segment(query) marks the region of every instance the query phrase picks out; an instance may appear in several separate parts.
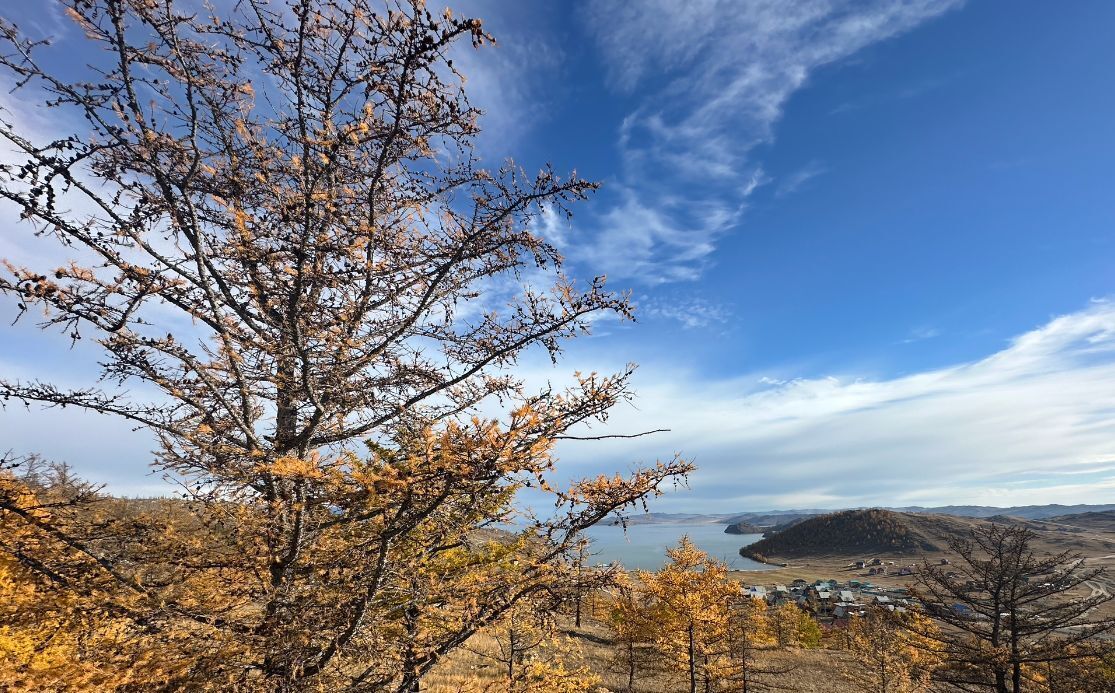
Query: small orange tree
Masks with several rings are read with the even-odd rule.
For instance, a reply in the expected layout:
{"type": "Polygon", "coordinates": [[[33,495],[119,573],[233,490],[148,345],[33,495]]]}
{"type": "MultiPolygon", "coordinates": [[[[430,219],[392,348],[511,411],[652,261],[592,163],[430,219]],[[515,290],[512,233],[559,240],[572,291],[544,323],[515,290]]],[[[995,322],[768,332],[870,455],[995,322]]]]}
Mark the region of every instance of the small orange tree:
{"type": "Polygon", "coordinates": [[[656,629],[656,611],[646,590],[625,573],[617,576],[617,580],[608,589],[608,601],[607,622],[612,631],[615,647],[614,662],[621,668],[626,680],[625,692],[630,693],[635,690],[636,677],[651,667],[656,658],[652,646],[659,633],[656,629]]]}
{"type": "Polygon", "coordinates": [[[485,688],[513,693],[572,693],[595,689],[601,678],[587,668],[575,643],[560,633],[554,620],[553,605],[537,599],[522,601],[506,613],[499,622],[488,628],[485,632],[495,641],[495,647],[477,654],[497,661],[503,672],[502,681],[485,688]]]}
{"type": "Polygon", "coordinates": [[[850,676],[863,690],[878,693],[912,693],[926,689],[930,682],[933,670],[940,661],[931,639],[938,632],[930,619],[915,611],[895,613],[880,607],[872,607],[864,617],[853,618],[849,623],[846,644],[859,666],[851,669],[850,676]]]}
{"type": "Polygon", "coordinates": [[[718,681],[726,679],[731,669],[728,643],[731,606],[739,599],[742,592],[739,583],[727,579],[727,566],[699,550],[688,537],[682,537],[678,545],[667,550],[668,563],[657,572],[639,571],[638,577],[655,604],[656,645],[664,655],[682,670],[690,693],[695,693],[700,688],[710,692],[718,681]]]}
{"type": "Polygon", "coordinates": [[[791,602],[786,602],[774,609],[770,617],[772,634],[778,647],[797,647],[814,648],[820,645],[822,637],[822,632],[816,620],[796,604],[791,602]]]}
{"type": "Polygon", "coordinates": [[[124,418],[158,437],[158,468],[180,483],[185,502],[174,519],[146,512],[100,520],[88,508],[103,499],[89,492],[59,506],[49,499],[57,491],[7,477],[0,491],[0,550],[87,610],[107,615],[139,646],[124,658],[122,673],[148,653],[163,657],[162,671],[140,687],[259,690],[414,690],[435,662],[525,598],[564,591],[571,582],[570,553],[583,529],[641,500],[691,467],[676,459],[621,477],[602,476],[554,493],[557,510],[503,542],[479,529],[512,517],[515,492],[527,482],[548,490],[554,443],[630,396],[630,373],[581,375],[567,390],[529,389],[507,370],[527,349],[540,349],[556,360],[565,340],[585,332],[597,315],[631,316],[627,299],[605,290],[603,277],[581,286],[563,273],[561,255],[532,230],[543,207],[561,213],[596,185],[546,168],[531,177],[510,163],[495,171],[481,168],[471,150],[480,114],[470,106],[448,52],[461,38],[477,46],[491,41],[478,19],[431,15],[420,0],[244,0],[219,11],[165,0],[59,0],[95,50],[88,72],[55,73],[39,59],[45,43],[0,20],[0,73],[79,125],[49,141],[38,141],[14,119],[0,115],[0,138],[16,157],[0,166],[0,197],[19,208],[29,230],[59,240],[57,260],[42,266],[2,265],[0,292],[77,340],[91,335],[102,351],[103,386],[69,390],[44,381],[0,381],[4,400],[76,407],[124,418]]]}
{"type": "MultiPolygon", "coordinates": [[[[748,693],[783,690],[790,690],[785,684],[786,677],[793,669],[793,665],[773,665],[760,661],[764,653],[783,646],[779,641],[778,629],[786,624],[779,625],[777,612],[772,615],[765,600],[746,597],[734,600],[729,620],[728,653],[732,664],[725,677],[726,690],[748,693]]],[[[783,637],[789,637],[789,632],[784,632],[783,637]]]]}

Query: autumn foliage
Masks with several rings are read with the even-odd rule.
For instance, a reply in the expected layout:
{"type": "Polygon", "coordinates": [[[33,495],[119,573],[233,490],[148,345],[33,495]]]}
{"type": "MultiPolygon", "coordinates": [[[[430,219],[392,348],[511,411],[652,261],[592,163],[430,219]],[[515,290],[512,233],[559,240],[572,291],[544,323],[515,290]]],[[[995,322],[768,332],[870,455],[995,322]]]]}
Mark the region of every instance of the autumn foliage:
{"type": "Polygon", "coordinates": [[[553,605],[612,578],[608,571],[574,572],[570,557],[583,529],[640,501],[691,467],[675,459],[620,477],[603,476],[552,489],[554,446],[628,397],[631,369],[614,375],[579,374],[570,388],[528,387],[508,371],[517,358],[532,348],[557,359],[564,340],[585,332],[596,314],[631,315],[626,299],[605,289],[603,277],[582,285],[563,273],[561,255],[532,230],[543,208],[562,214],[596,185],[544,169],[531,176],[510,163],[494,171],[480,167],[471,149],[481,114],[469,104],[450,56],[457,43],[490,44],[479,19],[431,15],[419,1],[381,4],[367,0],[245,1],[210,10],[184,3],[138,0],[70,0],[60,6],[94,47],[95,65],[60,76],[38,57],[52,47],[7,22],[0,23],[0,71],[30,100],[47,104],[75,129],[40,142],[11,114],[0,119],[0,139],[17,154],[0,168],[0,196],[21,210],[26,231],[57,239],[55,262],[32,268],[5,261],[0,292],[15,299],[18,317],[98,345],[102,385],[68,390],[49,382],[4,380],[0,392],[7,402],[78,407],[128,420],[158,436],[157,467],[180,487],[181,502],[122,511],[116,503],[74,479],[5,472],[0,482],[0,578],[12,597],[4,642],[9,677],[35,689],[161,690],[413,690],[436,663],[526,599],[553,605]],[[555,509],[509,535],[485,529],[513,518],[515,493],[526,483],[550,491],[555,509]]]}

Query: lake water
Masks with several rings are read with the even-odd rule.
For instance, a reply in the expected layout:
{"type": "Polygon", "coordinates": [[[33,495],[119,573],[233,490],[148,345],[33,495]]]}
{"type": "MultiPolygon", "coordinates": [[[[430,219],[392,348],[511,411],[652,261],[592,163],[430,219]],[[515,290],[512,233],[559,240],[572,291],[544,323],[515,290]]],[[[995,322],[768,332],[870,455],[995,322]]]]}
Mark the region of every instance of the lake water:
{"type": "Polygon", "coordinates": [[[631,524],[625,533],[621,526],[598,525],[591,528],[585,533],[591,540],[592,563],[603,563],[618,562],[628,569],[656,570],[666,562],[665,549],[675,546],[683,535],[687,535],[694,544],[712,557],[724,561],[733,570],[766,570],[768,566],[740,556],[739,549],[762,538],[761,534],[737,535],[724,533],[725,524],[631,524]]]}

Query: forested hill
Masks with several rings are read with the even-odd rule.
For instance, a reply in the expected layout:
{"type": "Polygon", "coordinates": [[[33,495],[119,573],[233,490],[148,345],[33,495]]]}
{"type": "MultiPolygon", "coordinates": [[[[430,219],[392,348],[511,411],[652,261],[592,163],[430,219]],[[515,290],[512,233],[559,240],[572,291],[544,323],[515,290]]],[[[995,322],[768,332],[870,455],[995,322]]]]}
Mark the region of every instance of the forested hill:
{"type": "Polygon", "coordinates": [[[806,556],[843,555],[856,556],[880,553],[903,553],[916,554],[940,551],[945,548],[949,537],[966,535],[976,520],[936,515],[902,513],[881,509],[842,511],[809,518],[786,528],[742,549],[740,554],[761,560],[768,557],[796,558],[806,556]]]}

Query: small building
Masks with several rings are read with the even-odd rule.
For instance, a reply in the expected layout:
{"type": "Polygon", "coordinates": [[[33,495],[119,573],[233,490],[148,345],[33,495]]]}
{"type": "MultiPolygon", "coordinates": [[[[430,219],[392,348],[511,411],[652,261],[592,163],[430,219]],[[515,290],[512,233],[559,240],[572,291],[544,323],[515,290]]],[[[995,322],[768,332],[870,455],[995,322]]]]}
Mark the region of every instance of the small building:
{"type": "Polygon", "coordinates": [[[843,590],[838,592],[838,601],[846,603],[854,603],[855,599],[854,594],[849,590],[843,590]]]}
{"type": "Polygon", "coordinates": [[[852,606],[843,604],[838,604],[833,611],[833,616],[837,619],[844,619],[849,617],[852,612],[852,606]]]}
{"type": "Polygon", "coordinates": [[[767,596],[767,590],[765,586],[757,585],[748,587],[746,595],[753,599],[764,600],[767,596]]]}
{"type": "Polygon", "coordinates": [[[821,590],[816,593],[816,611],[817,615],[825,615],[830,614],[833,604],[832,593],[826,590],[821,590]]]}

